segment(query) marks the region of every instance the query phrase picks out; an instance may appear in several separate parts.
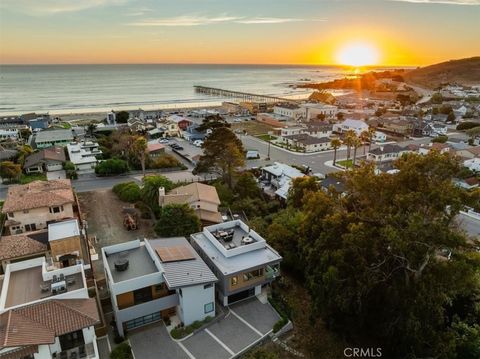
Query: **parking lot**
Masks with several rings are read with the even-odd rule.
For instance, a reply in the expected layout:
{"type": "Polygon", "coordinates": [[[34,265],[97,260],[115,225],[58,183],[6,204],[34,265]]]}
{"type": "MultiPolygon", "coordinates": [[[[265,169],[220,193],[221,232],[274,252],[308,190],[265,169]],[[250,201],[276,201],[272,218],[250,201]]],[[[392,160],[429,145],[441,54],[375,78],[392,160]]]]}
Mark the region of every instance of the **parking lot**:
{"type": "Polygon", "coordinates": [[[245,350],[270,333],[274,324],[281,318],[269,304],[262,304],[256,297],[242,302],[231,305],[225,317],[191,336],[179,341],[171,339],[163,323],[139,330],[131,334],[129,338],[135,357],[145,359],[163,358],[176,359],[184,358],[189,359],[201,358],[224,359],[232,358],[245,350]]]}

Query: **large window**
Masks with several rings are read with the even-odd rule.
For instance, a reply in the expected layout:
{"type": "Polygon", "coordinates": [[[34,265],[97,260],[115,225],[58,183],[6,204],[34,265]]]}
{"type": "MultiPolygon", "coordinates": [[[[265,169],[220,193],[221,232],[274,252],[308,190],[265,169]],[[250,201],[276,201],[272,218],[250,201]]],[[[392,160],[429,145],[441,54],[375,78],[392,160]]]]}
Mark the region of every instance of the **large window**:
{"type": "Polygon", "coordinates": [[[152,300],[152,294],[151,287],[144,287],[133,292],[134,296],[134,304],[136,305],[144,303],[152,300]]]}
{"type": "Polygon", "coordinates": [[[25,226],[25,230],[28,231],[35,231],[36,229],[36,224],[34,223],[32,224],[26,224],[25,226]]]}
{"type": "Polygon", "coordinates": [[[63,211],[64,210],[63,206],[56,206],[54,207],[50,207],[50,213],[59,213],[63,211]]]}
{"type": "Polygon", "coordinates": [[[80,330],[73,332],[69,333],[59,336],[59,339],[62,352],[63,351],[78,347],[85,344],[82,330],[80,330]]]}
{"type": "Polygon", "coordinates": [[[215,303],[211,302],[204,305],[204,312],[205,314],[213,312],[214,308],[214,304],[215,303]]]}
{"type": "Polygon", "coordinates": [[[248,281],[254,279],[255,279],[262,276],[263,274],[263,268],[262,268],[246,273],[244,273],[243,276],[244,281],[248,281]]]}

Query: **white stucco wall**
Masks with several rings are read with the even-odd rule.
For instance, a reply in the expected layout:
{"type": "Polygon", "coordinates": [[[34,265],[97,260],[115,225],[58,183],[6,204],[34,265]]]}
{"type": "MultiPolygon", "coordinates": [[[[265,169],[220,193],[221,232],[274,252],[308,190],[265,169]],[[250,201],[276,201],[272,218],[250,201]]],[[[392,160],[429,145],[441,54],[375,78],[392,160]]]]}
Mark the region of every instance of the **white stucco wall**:
{"type": "Polygon", "coordinates": [[[215,317],[215,299],[214,284],[208,288],[204,289],[204,284],[195,286],[181,288],[182,294],[179,298],[179,307],[177,311],[182,321],[185,325],[189,325],[196,321],[200,321],[204,319],[208,316],[215,317]],[[213,311],[209,313],[205,313],[204,308],[205,304],[212,303],[213,301],[213,311]]]}
{"type": "Polygon", "coordinates": [[[58,220],[63,218],[74,217],[73,208],[72,203],[63,205],[63,210],[58,213],[50,213],[49,207],[37,208],[28,210],[25,214],[23,211],[18,211],[14,212],[14,216],[12,217],[8,214],[8,219],[12,219],[21,223],[21,229],[25,232],[25,225],[35,223],[37,230],[47,228],[47,221],[58,220]]]}

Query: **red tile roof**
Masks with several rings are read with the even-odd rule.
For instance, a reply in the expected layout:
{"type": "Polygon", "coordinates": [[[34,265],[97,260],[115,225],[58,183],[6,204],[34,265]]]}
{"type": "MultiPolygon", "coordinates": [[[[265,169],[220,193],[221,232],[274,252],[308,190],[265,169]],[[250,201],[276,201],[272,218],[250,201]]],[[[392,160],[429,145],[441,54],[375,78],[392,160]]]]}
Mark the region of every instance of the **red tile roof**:
{"type": "Polygon", "coordinates": [[[47,245],[28,236],[28,234],[17,234],[19,235],[4,236],[0,238],[0,260],[15,258],[26,256],[47,251],[47,245]]]}
{"type": "Polygon", "coordinates": [[[74,202],[74,196],[70,179],[59,179],[61,180],[39,181],[35,181],[25,185],[17,185],[9,187],[7,198],[2,209],[2,213],[12,212],[30,209],[63,205],[74,202]]]}
{"type": "Polygon", "coordinates": [[[98,324],[100,322],[95,299],[90,298],[86,299],[68,299],[58,300],[54,299],[40,302],[22,307],[9,310],[0,316],[0,348],[7,347],[49,344],[55,342],[55,337],[98,324]]]}

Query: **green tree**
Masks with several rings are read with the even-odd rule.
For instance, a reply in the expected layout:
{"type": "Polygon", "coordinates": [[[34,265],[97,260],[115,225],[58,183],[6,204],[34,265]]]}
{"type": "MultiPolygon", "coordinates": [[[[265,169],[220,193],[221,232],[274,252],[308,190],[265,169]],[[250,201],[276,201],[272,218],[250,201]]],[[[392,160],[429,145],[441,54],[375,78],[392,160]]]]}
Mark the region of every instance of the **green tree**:
{"type": "Polygon", "coordinates": [[[121,111],[116,113],[116,122],[119,123],[127,123],[127,122],[129,118],[129,113],[126,111],[121,111]]]}
{"type": "Polygon", "coordinates": [[[18,152],[17,157],[17,162],[23,167],[26,158],[33,153],[33,149],[28,145],[22,145],[17,148],[18,152]]]}
{"type": "Polygon", "coordinates": [[[128,164],[126,161],[116,158],[112,158],[114,159],[110,159],[100,162],[95,168],[95,173],[101,176],[108,176],[122,174],[128,172],[128,164]]]}
{"type": "Polygon", "coordinates": [[[206,132],[204,131],[210,130],[212,131],[216,129],[221,127],[225,127],[230,128],[231,126],[223,117],[218,114],[214,114],[216,115],[210,115],[205,117],[201,125],[197,127],[197,130],[201,132],[206,132]]]}
{"type": "Polygon", "coordinates": [[[142,192],[141,196],[143,201],[149,206],[153,209],[157,208],[159,204],[159,189],[163,187],[166,193],[171,190],[175,187],[172,181],[165,177],[160,175],[149,175],[142,179],[143,183],[142,192]]]}
{"type": "Polygon", "coordinates": [[[342,143],[341,140],[337,138],[333,138],[330,143],[331,146],[334,150],[333,166],[335,166],[337,157],[337,153],[338,147],[339,149],[342,143]]]}
{"type": "Polygon", "coordinates": [[[141,199],[141,190],[139,186],[135,182],[131,181],[131,182],[122,183],[116,184],[118,185],[113,186],[112,190],[119,198],[121,200],[125,202],[136,203],[141,199]]]}
{"type": "Polygon", "coordinates": [[[319,314],[332,329],[356,341],[384,347],[384,355],[390,358],[419,357],[449,357],[460,343],[458,337],[462,338],[462,349],[478,341],[478,332],[473,325],[480,320],[478,309],[480,302],[477,296],[467,314],[451,305],[473,291],[478,292],[479,285],[478,278],[479,255],[455,227],[455,217],[462,206],[461,191],[453,183],[452,179],[459,169],[458,163],[447,155],[433,152],[425,156],[410,154],[404,156],[394,164],[400,171],[395,174],[375,174],[373,165],[363,165],[358,169],[344,173],[348,195],[342,197],[321,191],[309,192],[301,211],[304,218],[294,227],[287,227],[293,231],[298,227],[301,246],[295,253],[302,253],[299,261],[304,264],[307,283],[313,302],[314,313],[319,314]],[[468,327],[461,330],[469,335],[464,335],[452,323],[455,316],[468,327]],[[444,252],[453,254],[447,257],[444,252]]]}
{"type": "Polygon", "coordinates": [[[22,172],[21,167],[19,164],[15,164],[14,162],[10,161],[4,161],[0,163],[0,177],[2,177],[2,182],[4,179],[8,179],[10,181],[17,179],[18,179],[22,172]]]}
{"type": "Polygon", "coordinates": [[[480,136],[480,126],[476,126],[478,127],[469,128],[471,129],[466,130],[466,133],[472,140],[480,136]]]}
{"type": "Polygon", "coordinates": [[[448,136],[446,135],[440,135],[432,139],[432,142],[435,143],[443,143],[447,142],[448,138],[448,136]]]}
{"type": "Polygon", "coordinates": [[[89,136],[93,138],[94,136],[95,131],[97,127],[97,124],[94,123],[90,123],[87,127],[87,131],[86,131],[89,136]]]}
{"type": "Polygon", "coordinates": [[[161,208],[158,218],[154,228],[157,234],[163,237],[188,236],[199,231],[201,226],[200,220],[192,208],[185,204],[171,204],[161,208]]]}
{"type": "Polygon", "coordinates": [[[237,182],[235,186],[234,191],[240,198],[262,198],[262,192],[258,185],[256,180],[254,176],[251,172],[245,172],[238,176],[237,182]]]}
{"type": "Polygon", "coordinates": [[[147,153],[147,143],[146,139],[142,136],[139,136],[135,138],[134,139],[130,149],[133,155],[137,158],[140,163],[143,177],[145,177],[145,172],[147,153]]]}
{"type": "Polygon", "coordinates": [[[203,145],[204,153],[200,158],[194,170],[194,174],[204,172],[216,173],[220,175],[225,183],[231,188],[233,188],[233,178],[237,173],[239,168],[245,165],[244,151],[242,143],[230,129],[226,127],[220,127],[216,129],[208,136],[203,145]]]}

